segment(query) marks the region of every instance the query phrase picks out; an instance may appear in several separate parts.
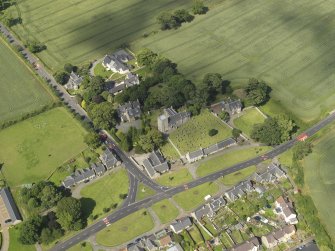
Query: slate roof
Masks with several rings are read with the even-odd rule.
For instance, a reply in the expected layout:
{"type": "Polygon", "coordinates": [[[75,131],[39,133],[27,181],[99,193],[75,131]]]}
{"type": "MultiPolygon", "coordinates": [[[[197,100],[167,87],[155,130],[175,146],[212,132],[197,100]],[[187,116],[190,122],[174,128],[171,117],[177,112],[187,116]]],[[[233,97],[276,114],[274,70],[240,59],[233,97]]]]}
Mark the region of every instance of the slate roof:
{"type": "Polygon", "coordinates": [[[106,172],[106,170],[105,166],[101,163],[96,163],[91,166],[91,168],[96,172],[94,173],[98,174],[106,172]]]}
{"type": "Polygon", "coordinates": [[[1,197],[4,203],[10,218],[11,219],[11,223],[15,223],[17,221],[21,221],[22,219],[16,204],[11,194],[10,190],[6,187],[5,187],[1,189],[0,194],[1,197]]]}
{"type": "Polygon", "coordinates": [[[224,103],[224,110],[228,112],[229,113],[235,113],[235,111],[243,109],[242,108],[242,104],[240,100],[236,100],[232,101],[229,101],[224,103]]]}
{"type": "Polygon", "coordinates": [[[169,119],[169,124],[171,127],[175,126],[185,119],[186,119],[190,117],[190,113],[188,112],[181,112],[170,116],[169,119]]]}
{"type": "Polygon", "coordinates": [[[215,144],[203,149],[204,154],[207,155],[214,153],[227,147],[231,145],[236,143],[236,141],[232,138],[228,138],[228,139],[221,141],[215,144]]]}
{"type": "Polygon", "coordinates": [[[241,182],[241,183],[229,190],[225,193],[226,197],[232,201],[236,200],[238,198],[242,197],[244,194],[249,192],[253,190],[252,184],[251,184],[250,180],[248,180],[241,182]]]}
{"type": "Polygon", "coordinates": [[[166,250],[167,251],[183,251],[183,248],[181,247],[179,243],[176,243],[175,245],[166,250]]]}
{"type": "Polygon", "coordinates": [[[106,149],[102,155],[101,154],[100,158],[105,166],[108,168],[110,168],[116,165],[118,161],[118,160],[114,155],[109,149],[106,149]]]}
{"type": "Polygon", "coordinates": [[[139,118],[141,114],[140,104],[138,100],[136,101],[130,101],[124,104],[119,106],[117,110],[119,117],[124,120],[128,120],[132,118],[139,118]]]}
{"type": "Polygon", "coordinates": [[[103,65],[113,68],[117,71],[126,71],[130,69],[121,61],[116,57],[113,55],[106,55],[103,60],[103,65]]]}
{"type": "Polygon", "coordinates": [[[269,234],[263,237],[266,238],[267,242],[271,245],[278,243],[277,242],[277,241],[272,233],[269,234]]]}
{"type": "Polygon", "coordinates": [[[220,207],[224,206],[226,203],[223,197],[222,196],[220,197],[215,199],[211,199],[213,200],[209,203],[210,208],[214,211],[216,211],[220,209],[220,207]]]}
{"type": "Polygon", "coordinates": [[[159,151],[154,151],[152,152],[151,152],[148,158],[143,161],[143,164],[147,171],[150,176],[153,177],[157,172],[159,173],[163,173],[169,170],[169,166],[167,162],[159,151]]]}
{"type": "Polygon", "coordinates": [[[68,178],[67,176],[63,182],[63,184],[65,188],[69,188],[75,185],[75,181],[73,177],[72,176],[68,176],[68,178]]]}
{"type": "Polygon", "coordinates": [[[194,214],[195,214],[196,218],[200,221],[203,217],[210,213],[210,209],[209,205],[205,204],[207,205],[202,206],[200,209],[196,210],[194,214]]]}
{"type": "Polygon", "coordinates": [[[125,62],[129,61],[130,60],[134,59],[134,58],[131,54],[126,51],[122,49],[120,50],[119,50],[113,53],[112,55],[120,61],[125,62]]]}
{"type": "Polygon", "coordinates": [[[272,182],[279,178],[284,177],[285,175],[285,173],[279,166],[272,163],[268,166],[267,170],[262,173],[256,173],[252,175],[252,180],[256,181],[257,182],[272,182]]]}
{"type": "Polygon", "coordinates": [[[171,228],[172,226],[175,232],[179,232],[193,225],[192,224],[192,223],[189,217],[186,217],[182,218],[171,224],[171,228]]]}
{"type": "Polygon", "coordinates": [[[83,78],[72,71],[70,74],[70,81],[75,84],[78,85],[80,85],[83,80],[83,78]]]}
{"type": "Polygon", "coordinates": [[[204,154],[203,149],[201,149],[191,152],[189,152],[188,155],[191,160],[194,159],[199,158],[204,156],[204,154]]]}

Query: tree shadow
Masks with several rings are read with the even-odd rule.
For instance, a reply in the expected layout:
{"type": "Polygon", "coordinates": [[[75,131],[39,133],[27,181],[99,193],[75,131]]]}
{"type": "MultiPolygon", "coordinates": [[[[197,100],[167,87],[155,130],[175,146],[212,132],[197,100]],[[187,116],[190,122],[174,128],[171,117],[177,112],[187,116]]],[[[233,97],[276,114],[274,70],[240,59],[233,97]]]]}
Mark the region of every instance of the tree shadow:
{"type": "Polygon", "coordinates": [[[88,217],[92,214],[93,211],[96,206],[96,201],[90,198],[86,198],[84,197],[79,199],[82,205],[82,215],[84,220],[87,221],[88,217]]]}

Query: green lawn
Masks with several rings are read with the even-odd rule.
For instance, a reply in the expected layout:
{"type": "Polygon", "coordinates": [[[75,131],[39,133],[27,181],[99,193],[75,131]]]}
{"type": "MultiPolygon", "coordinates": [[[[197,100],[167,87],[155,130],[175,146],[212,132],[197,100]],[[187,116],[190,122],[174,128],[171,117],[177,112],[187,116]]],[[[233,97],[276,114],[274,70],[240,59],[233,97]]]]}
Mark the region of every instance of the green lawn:
{"type": "Polygon", "coordinates": [[[151,196],[155,194],[155,191],[149,187],[145,185],[142,183],[140,183],[138,187],[136,198],[137,201],[144,199],[151,196]]]}
{"type": "Polygon", "coordinates": [[[34,251],[36,250],[34,245],[25,245],[21,244],[18,240],[19,236],[19,226],[15,226],[17,227],[10,228],[9,231],[9,236],[10,240],[9,243],[9,247],[8,251],[16,251],[20,250],[29,251],[34,251]]]}
{"type": "Polygon", "coordinates": [[[73,118],[71,114],[67,112],[65,108],[56,108],[0,131],[0,158],[4,165],[2,170],[7,180],[12,187],[20,184],[36,182],[41,179],[46,179],[58,167],[71,158],[75,156],[86,148],[83,138],[86,133],[85,129],[73,118]]]}
{"type": "MultiPolygon", "coordinates": [[[[131,42],[145,34],[157,29],[156,17],[163,11],[190,6],[192,2],[191,0],[165,0],[161,1],[153,0],[140,1],[136,0],[119,0],[111,1],[107,0],[93,1],[60,1],[46,0],[41,2],[40,0],[31,0],[27,1],[18,1],[18,7],[23,21],[23,25],[17,25],[12,28],[23,40],[34,39],[46,44],[47,50],[39,54],[40,58],[53,70],[57,68],[60,69],[66,63],[79,64],[84,61],[96,59],[110,52],[124,43],[131,42]]],[[[18,17],[18,10],[13,6],[10,11],[13,18],[18,17]]]]}
{"type": "Polygon", "coordinates": [[[255,172],[256,172],[256,166],[250,166],[240,171],[232,173],[223,177],[221,180],[225,186],[231,186],[235,185],[241,181],[244,180],[255,172]]]}
{"type": "Polygon", "coordinates": [[[26,66],[24,61],[15,54],[9,46],[5,43],[0,36],[0,74],[1,78],[0,91],[0,123],[2,122],[19,118],[23,115],[41,108],[45,105],[52,103],[54,98],[53,96],[47,88],[45,83],[41,83],[41,81],[34,76],[32,70],[26,66]]]}
{"type": "Polygon", "coordinates": [[[192,117],[192,118],[176,130],[172,132],[169,136],[171,140],[176,146],[182,154],[199,149],[201,147],[207,147],[220,141],[231,137],[231,129],[227,126],[219,119],[212,115],[208,110],[204,110],[200,115],[192,117]],[[209,136],[208,133],[210,129],[214,129],[219,130],[217,134],[213,136],[209,136]]]}
{"type": "Polygon", "coordinates": [[[204,203],[204,197],[207,195],[211,195],[211,196],[215,195],[218,191],[219,190],[219,186],[215,183],[211,182],[200,185],[194,188],[189,189],[174,196],[173,197],[174,200],[184,209],[188,211],[190,211],[200,205],[204,203]]]}
{"type": "MultiPolygon", "coordinates": [[[[80,192],[84,203],[84,208],[92,212],[90,214],[95,215],[101,216],[104,214],[103,209],[105,208],[109,208],[112,210],[110,205],[116,204],[121,207],[123,200],[119,198],[119,194],[127,194],[128,190],[129,182],[127,172],[125,169],[120,169],[119,171],[113,172],[109,174],[97,181],[89,185],[84,187],[80,192]],[[93,206],[93,212],[91,210],[93,206]]],[[[87,215],[90,213],[89,212],[85,214],[87,215]]]]}
{"type": "Polygon", "coordinates": [[[244,110],[240,115],[240,116],[233,121],[234,125],[244,133],[248,136],[250,136],[254,125],[256,124],[260,124],[264,122],[265,118],[256,108],[249,108],[251,109],[244,110]]]}
{"type": "Polygon", "coordinates": [[[180,159],[180,157],[178,153],[174,147],[173,147],[171,143],[168,142],[166,143],[162,146],[161,145],[160,149],[165,158],[171,160],[175,160],[180,159]]]}
{"type": "Polygon", "coordinates": [[[335,138],[334,129],[322,135],[315,144],[312,154],[307,157],[304,162],[305,184],[318,210],[319,216],[321,221],[325,226],[330,236],[335,240],[335,219],[333,216],[335,209],[335,200],[329,198],[333,198],[335,189],[335,176],[334,167],[335,157],[334,153],[335,149],[335,138]]]}
{"type": "Polygon", "coordinates": [[[266,152],[270,150],[271,148],[272,147],[263,146],[261,147],[252,147],[239,150],[232,151],[225,154],[204,160],[197,169],[197,175],[200,176],[205,176],[216,171],[227,168],[233,165],[251,158],[266,152]]]}
{"type": "Polygon", "coordinates": [[[100,76],[106,79],[108,79],[111,75],[114,72],[110,71],[108,71],[103,67],[104,66],[100,63],[96,65],[93,70],[94,70],[95,77],[96,76],[100,76]]]}
{"type": "Polygon", "coordinates": [[[239,1],[222,1],[220,6],[210,10],[207,14],[198,17],[190,23],[183,25],[180,29],[161,32],[138,41],[134,45],[138,47],[146,47],[162,54],[178,64],[178,69],[190,79],[200,82],[203,76],[209,72],[218,72],[230,80],[246,80],[251,77],[261,78],[268,82],[273,90],[272,96],[282,104],[285,108],[299,117],[307,121],[318,118],[326,110],[332,110],[335,105],[335,89],[332,63],[334,62],[335,52],[332,48],[332,40],[335,34],[332,23],[324,20],[332,20],[335,16],[335,6],[330,2],[320,0],[292,1],[288,0],[278,1],[257,0],[253,1],[243,0],[239,1]]]}
{"type": "Polygon", "coordinates": [[[193,180],[193,179],[190,173],[187,168],[182,168],[182,169],[164,174],[156,179],[156,182],[162,185],[167,186],[177,186],[182,184],[187,183],[193,180]]]}
{"type": "Polygon", "coordinates": [[[199,245],[204,242],[202,236],[201,232],[194,226],[193,228],[188,231],[192,238],[195,242],[198,246],[199,245]]]}
{"type": "Polygon", "coordinates": [[[96,240],[98,244],[110,247],[120,245],[134,238],[151,230],[154,226],[153,220],[148,212],[144,208],[114,223],[110,226],[97,233],[96,240]]]}
{"type": "Polygon", "coordinates": [[[92,251],[93,249],[90,243],[86,242],[82,242],[82,243],[77,244],[69,249],[67,250],[70,251],[92,251]]]}
{"type": "Polygon", "coordinates": [[[160,220],[162,224],[168,223],[172,221],[177,218],[179,214],[179,210],[167,199],[165,199],[153,205],[152,208],[157,215],[160,220]]]}

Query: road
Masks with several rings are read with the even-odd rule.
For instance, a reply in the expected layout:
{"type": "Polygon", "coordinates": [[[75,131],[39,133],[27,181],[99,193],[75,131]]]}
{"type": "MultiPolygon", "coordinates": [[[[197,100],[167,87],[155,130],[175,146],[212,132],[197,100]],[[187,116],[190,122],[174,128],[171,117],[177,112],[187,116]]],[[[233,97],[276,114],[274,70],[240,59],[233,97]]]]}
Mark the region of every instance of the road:
{"type": "MultiPolygon", "coordinates": [[[[284,152],[294,146],[299,141],[295,138],[278,146],[264,155],[255,157],[255,158],[239,163],[228,168],[198,179],[186,184],[187,189],[195,187],[207,182],[214,181],[220,177],[240,170],[252,165],[262,162],[266,158],[270,159],[284,152]]],[[[140,209],[149,207],[157,202],[167,198],[170,198],[186,189],[184,185],[178,186],[178,187],[162,189],[162,191],[150,197],[140,201],[132,203],[112,213],[106,217],[110,223],[115,222],[140,209]]],[[[78,234],[64,242],[58,244],[51,249],[53,251],[65,250],[78,243],[85,240],[91,235],[95,234],[107,226],[102,219],[83,230],[78,234]]],[[[335,120],[335,113],[333,113],[304,132],[309,137],[313,135],[326,126],[335,120]]],[[[121,155],[120,157],[124,158],[124,153],[117,148],[117,153],[121,155]]],[[[131,166],[130,170],[134,171],[134,175],[138,174],[131,166]]],[[[143,177],[144,173],[138,177],[143,177]]],[[[132,164],[126,163],[130,166],[132,164]]],[[[125,160],[127,161],[128,156],[125,160]]],[[[135,165],[136,170],[138,170],[135,165]]]]}
{"type": "Polygon", "coordinates": [[[61,97],[65,103],[82,116],[86,118],[85,119],[89,120],[89,119],[85,110],[76,102],[75,98],[71,97],[64,87],[56,82],[52,75],[47,71],[43,65],[36,56],[31,53],[28,49],[24,48],[23,44],[15,36],[11,34],[9,30],[0,22],[0,31],[8,40],[12,45],[17,46],[21,46],[23,49],[22,54],[31,65],[35,68],[35,72],[43,79],[45,79],[48,84],[54,88],[60,93],[61,93],[61,97]]]}

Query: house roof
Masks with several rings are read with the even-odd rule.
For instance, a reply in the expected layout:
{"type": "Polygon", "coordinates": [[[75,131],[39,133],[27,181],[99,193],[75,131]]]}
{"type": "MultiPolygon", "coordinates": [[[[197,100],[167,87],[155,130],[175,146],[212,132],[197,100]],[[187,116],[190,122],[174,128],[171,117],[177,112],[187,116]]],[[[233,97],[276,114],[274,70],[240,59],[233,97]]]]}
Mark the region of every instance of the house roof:
{"type": "Polygon", "coordinates": [[[179,123],[179,122],[184,120],[185,119],[190,117],[190,113],[188,112],[182,112],[169,116],[169,121],[168,121],[171,126],[173,126],[179,123]]]}
{"type": "Polygon", "coordinates": [[[296,231],[295,227],[293,226],[295,225],[285,225],[283,228],[283,230],[285,233],[290,235],[291,234],[295,233],[296,231]]]}
{"type": "Polygon", "coordinates": [[[222,112],[224,107],[223,106],[224,102],[222,102],[215,104],[211,105],[211,109],[213,113],[218,114],[222,112]]]}
{"type": "Polygon", "coordinates": [[[203,149],[201,149],[191,152],[189,152],[188,155],[191,160],[197,158],[204,156],[204,154],[203,149]]]}
{"type": "Polygon", "coordinates": [[[112,54],[114,57],[121,61],[126,61],[124,62],[131,60],[135,58],[129,53],[123,49],[121,49],[117,51],[112,54]]]}
{"type": "Polygon", "coordinates": [[[97,174],[103,172],[105,172],[106,171],[105,166],[101,163],[96,163],[92,165],[91,166],[91,167],[97,174]]]}
{"type": "Polygon", "coordinates": [[[4,203],[11,220],[11,222],[19,221],[22,220],[21,216],[14,200],[9,189],[6,187],[2,189],[1,188],[0,195],[4,203]]]}
{"type": "Polygon", "coordinates": [[[273,233],[274,238],[279,241],[283,239],[284,237],[285,239],[285,232],[281,229],[278,230],[273,233]]]}
{"type": "Polygon", "coordinates": [[[75,181],[73,177],[71,176],[69,176],[64,179],[66,180],[63,180],[63,183],[64,187],[68,188],[75,185],[75,181]]]}
{"type": "Polygon", "coordinates": [[[149,176],[152,177],[156,174],[156,172],[154,168],[149,160],[150,159],[145,159],[143,162],[144,168],[145,166],[147,173],[148,171],[149,176]]]}
{"type": "Polygon", "coordinates": [[[128,114],[129,117],[132,118],[140,117],[141,113],[140,104],[138,100],[136,101],[130,101],[124,104],[119,106],[117,110],[119,117],[121,117],[125,115],[126,114],[128,114]]]}
{"type": "Polygon", "coordinates": [[[154,151],[152,152],[151,152],[148,158],[143,161],[143,164],[147,171],[151,177],[155,175],[157,172],[161,173],[165,172],[169,170],[169,166],[167,162],[159,151],[154,151]]]}
{"type": "Polygon", "coordinates": [[[202,218],[210,212],[210,208],[209,205],[205,205],[203,206],[199,209],[195,211],[195,215],[198,220],[202,219],[202,218]]]}
{"type": "Polygon", "coordinates": [[[171,237],[169,236],[171,235],[167,235],[159,239],[160,246],[163,247],[168,246],[172,241],[171,237]]]}
{"type": "Polygon", "coordinates": [[[177,232],[178,232],[187,228],[193,225],[192,224],[192,223],[189,217],[185,217],[183,218],[182,218],[171,224],[175,230],[177,232]]]}
{"type": "Polygon", "coordinates": [[[275,238],[271,232],[270,234],[269,234],[263,237],[266,238],[267,242],[270,244],[278,243],[277,242],[275,238]]]}
{"type": "Polygon", "coordinates": [[[229,146],[236,143],[235,139],[229,138],[228,139],[221,141],[215,144],[203,149],[204,154],[207,155],[211,154],[212,153],[216,152],[229,146]]]}
{"type": "Polygon", "coordinates": [[[235,100],[233,101],[229,101],[224,103],[224,109],[228,112],[230,113],[242,108],[242,104],[240,100],[235,100]]]}
{"type": "Polygon", "coordinates": [[[102,155],[100,156],[102,157],[100,157],[104,165],[108,168],[115,165],[118,161],[118,160],[114,155],[109,149],[106,149],[102,155]]]}
{"type": "Polygon", "coordinates": [[[281,170],[279,166],[272,163],[268,166],[267,170],[261,173],[256,173],[252,175],[252,179],[257,182],[270,182],[276,180],[276,179],[284,176],[285,174],[285,172],[281,170]]]}
{"type": "Polygon", "coordinates": [[[255,245],[254,244],[249,242],[244,242],[246,243],[243,243],[232,248],[232,251],[252,251],[255,245]]]}
{"type": "Polygon", "coordinates": [[[70,74],[70,81],[75,84],[78,85],[80,85],[83,80],[83,78],[72,71],[70,74]]]}
{"type": "Polygon", "coordinates": [[[177,243],[176,244],[168,249],[166,250],[169,251],[183,251],[183,248],[179,245],[181,244],[177,243]]]}
{"type": "Polygon", "coordinates": [[[154,167],[154,169],[158,172],[163,173],[168,171],[169,170],[169,166],[167,162],[165,162],[161,164],[154,167]]]}
{"type": "Polygon", "coordinates": [[[221,206],[224,206],[226,204],[224,199],[221,195],[221,197],[215,199],[211,199],[213,200],[209,203],[210,208],[214,211],[215,211],[219,210],[221,206]]]}
{"type": "Polygon", "coordinates": [[[125,80],[122,82],[127,86],[125,87],[129,87],[139,84],[139,80],[138,75],[132,73],[128,73],[126,76],[125,80]]]}

